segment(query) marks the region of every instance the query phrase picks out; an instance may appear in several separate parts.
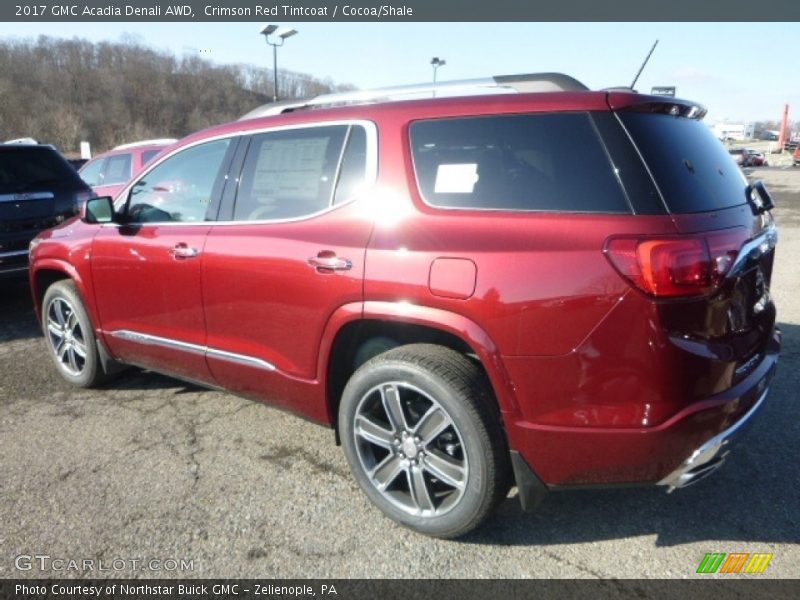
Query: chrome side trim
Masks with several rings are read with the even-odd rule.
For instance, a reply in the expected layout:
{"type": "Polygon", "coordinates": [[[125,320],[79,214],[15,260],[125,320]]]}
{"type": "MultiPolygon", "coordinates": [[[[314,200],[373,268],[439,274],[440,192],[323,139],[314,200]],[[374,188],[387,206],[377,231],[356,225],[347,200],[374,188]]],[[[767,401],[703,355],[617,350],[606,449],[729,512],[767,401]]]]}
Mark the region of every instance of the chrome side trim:
{"type": "Polygon", "coordinates": [[[28,250],[17,250],[19,251],[4,252],[0,253],[0,259],[18,256],[28,255],[28,250]]]}
{"type": "Polygon", "coordinates": [[[277,371],[276,366],[266,361],[258,358],[211,348],[204,346],[137,332],[129,330],[116,330],[108,333],[113,337],[146,345],[156,345],[164,347],[202,355],[269,371],[277,371]]]}
{"type": "Polygon", "coordinates": [[[196,354],[205,354],[206,347],[198,345],[162,337],[149,335],[128,330],[117,330],[109,333],[114,337],[146,345],[155,345],[184,351],[196,354]]]}
{"type": "Polygon", "coordinates": [[[51,192],[46,192],[32,192],[28,193],[24,192],[5,194],[0,194],[0,202],[23,202],[33,200],[52,199],[55,195],[51,192]]]}
{"type": "Polygon", "coordinates": [[[207,355],[211,357],[226,361],[262,369],[269,371],[275,371],[276,367],[272,364],[266,361],[257,358],[225,351],[210,348],[206,348],[207,355]]]}
{"type": "Polygon", "coordinates": [[[721,452],[730,443],[731,439],[752,417],[760,408],[770,391],[768,386],[761,394],[757,401],[744,416],[728,428],[710,439],[702,445],[674,471],[656,484],[668,486],[668,493],[676,489],[688,486],[709,474],[721,466],[729,451],[721,452]]]}

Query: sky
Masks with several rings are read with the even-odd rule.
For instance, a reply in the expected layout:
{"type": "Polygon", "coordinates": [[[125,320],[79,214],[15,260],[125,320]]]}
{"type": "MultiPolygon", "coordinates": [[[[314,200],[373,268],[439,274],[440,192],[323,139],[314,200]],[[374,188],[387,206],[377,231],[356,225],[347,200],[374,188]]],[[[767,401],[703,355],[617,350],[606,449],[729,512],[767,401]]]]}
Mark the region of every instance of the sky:
{"type": "MultiPolygon", "coordinates": [[[[785,103],[790,105],[790,119],[800,120],[800,65],[792,48],[800,37],[800,23],[333,23],[279,22],[300,31],[278,50],[278,67],[354,85],[362,89],[427,82],[432,79],[431,57],[446,59],[437,76],[439,81],[479,78],[494,75],[556,71],[567,73],[594,89],[630,84],[656,38],[660,42],[635,87],[646,93],[654,86],[676,86],[678,96],[698,102],[708,107],[707,121],[780,120],[785,103]]],[[[0,38],[77,37],[95,41],[120,41],[131,35],[137,42],[178,55],[198,54],[216,63],[243,63],[272,68],[272,53],[259,31],[265,23],[39,23],[0,23],[0,38]]]]}

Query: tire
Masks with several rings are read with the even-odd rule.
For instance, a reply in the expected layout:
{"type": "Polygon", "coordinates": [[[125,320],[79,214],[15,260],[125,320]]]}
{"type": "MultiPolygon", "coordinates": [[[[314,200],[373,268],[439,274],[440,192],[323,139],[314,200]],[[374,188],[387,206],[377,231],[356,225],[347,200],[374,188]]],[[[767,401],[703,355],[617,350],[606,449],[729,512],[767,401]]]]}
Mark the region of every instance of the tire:
{"type": "Polygon", "coordinates": [[[42,326],[49,352],[61,376],[72,384],[82,388],[94,387],[106,380],[106,375],[101,365],[93,327],[74,283],[69,280],[62,280],[51,285],[45,293],[42,305],[42,326]]]}
{"type": "Polygon", "coordinates": [[[391,519],[420,533],[439,538],[456,538],[476,528],[508,493],[511,477],[509,454],[500,416],[487,380],[480,368],[466,357],[450,349],[430,344],[413,344],[392,349],[371,359],[355,372],[344,389],[339,412],[339,429],[346,458],[359,485],[374,504],[391,519]]]}

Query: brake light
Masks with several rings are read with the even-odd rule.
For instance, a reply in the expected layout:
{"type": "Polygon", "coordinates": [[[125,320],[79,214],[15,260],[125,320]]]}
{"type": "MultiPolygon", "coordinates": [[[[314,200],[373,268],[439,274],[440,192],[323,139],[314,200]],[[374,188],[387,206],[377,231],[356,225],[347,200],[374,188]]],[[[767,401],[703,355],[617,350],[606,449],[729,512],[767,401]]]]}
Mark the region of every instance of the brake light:
{"type": "Polygon", "coordinates": [[[661,298],[689,297],[710,294],[716,289],[731,269],[741,247],[749,236],[744,226],[722,231],[682,236],[647,237],[641,236],[615,236],[608,239],[604,251],[612,266],[630,283],[649,296],[661,298]]]}

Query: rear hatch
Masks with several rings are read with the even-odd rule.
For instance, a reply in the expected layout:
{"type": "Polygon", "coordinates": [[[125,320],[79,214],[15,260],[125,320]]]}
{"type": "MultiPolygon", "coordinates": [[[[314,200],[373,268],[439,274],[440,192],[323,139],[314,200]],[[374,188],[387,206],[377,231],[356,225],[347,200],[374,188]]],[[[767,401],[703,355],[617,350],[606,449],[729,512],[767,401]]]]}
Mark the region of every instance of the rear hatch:
{"type": "Polygon", "coordinates": [[[56,225],[77,212],[78,203],[87,199],[90,195],[89,189],[65,160],[52,148],[45,146],[10,146],[0,146],[0,267],[13,262],[24,262],[29,241],[39,232],[56,225]]]}
{"type": "MultiPolygon", "coordinates": [[[[685,367],[697,378],[693,390],[697,397],[727,389],[752,373],[766,353],[773,336],[776,312],[769,293],[777,234],[771,214],[771,198],[760,183],[750,184],[731,156],[701,120],[704,110],[680,101],[672,103],[651,99],[617,111],[620,121],[638,150],[657,187],[667,213],[673,221],[679,235],[641,241],[619,240],[609,247],[618,254],[615,266],[625,271],[625,256],[645,257],[650,273],[642,273],[633,268],[626,275],[658,301],[661,324],[673,345],[689,355],[685,367]]],[[[614,94],[609,99],[614,106],[614,94]]]]}

